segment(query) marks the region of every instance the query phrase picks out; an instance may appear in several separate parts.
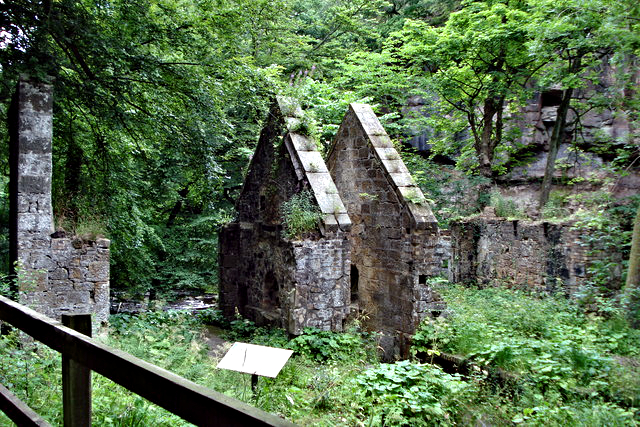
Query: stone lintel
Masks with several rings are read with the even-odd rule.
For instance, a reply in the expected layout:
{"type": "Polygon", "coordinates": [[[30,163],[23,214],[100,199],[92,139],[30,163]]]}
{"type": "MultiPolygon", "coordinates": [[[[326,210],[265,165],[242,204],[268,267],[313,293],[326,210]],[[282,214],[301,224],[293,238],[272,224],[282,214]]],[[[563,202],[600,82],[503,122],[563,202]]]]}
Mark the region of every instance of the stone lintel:
{"type": "Polygon", "coordinates": [[[298,151],[297,153],[305,171],[305,172],[310,173],[320,173],[318,172],[328,173],[328,169],[323,159],[321,154],[317,151],[298,151]]]}
{"type": "Polygon", "coordinates": [[[380,135],[387,136],[386,132],[379,121],[369,104],[351,103],[350,108],[357,116],[364,130],[367,135],[380,135]]]}
{"type": "Polygon", "coordinates": [[[289,133],[290,138],[293,145],[297,151],[317,151],[316,144],[314,140],[300,134],[292,132],[293,133],[289,133]]]}
{"type": "Polygon", "coordinates": [[[416,186],[415,182],[412,177],[409,173],[390,173],[389,176],[390,176],[397,187],[414,187],[416,186]]]}
{"type": "Polygon", "coordinates": [[[385,159],[381,159],[381,161],[384,166],[386,170],[387,174],[395,173],[397,174],[401,173],[406,174],[410,174],[404,163],[401,159],[393,160],[385,159]]]}

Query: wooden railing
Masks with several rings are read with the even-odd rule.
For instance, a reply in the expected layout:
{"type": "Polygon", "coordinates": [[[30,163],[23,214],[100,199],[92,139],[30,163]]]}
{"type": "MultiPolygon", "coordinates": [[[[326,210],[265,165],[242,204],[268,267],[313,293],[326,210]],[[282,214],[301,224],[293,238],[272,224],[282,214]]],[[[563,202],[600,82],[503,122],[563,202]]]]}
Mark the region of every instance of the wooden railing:
{"type": "MultiPolygon", "coordinates": [[[[94,340],[89,337],[22,305],[0,296],[0,320],[5,321],[63,355],[63,368],[63,390],[67,395],[62,401],[70,402],[69,407],[65,404],[65,426],[75,425],[90,426],[90,384],[88,392],[86,386],[86,372],[94,371],[150,401],[181,417],[185,420],[200,426],[294,426],[290,422],[234,399],[194,383],[159,367],[119,350],[111,348],[94,340]],[[86,419],[86,405],[83,400],[89,404],[89,415],[86,419]]],[[[43,426],[48,424],[10,393],[3,386],[0,390],[0,409],[20,426],[25,425],[43,426]]]]}

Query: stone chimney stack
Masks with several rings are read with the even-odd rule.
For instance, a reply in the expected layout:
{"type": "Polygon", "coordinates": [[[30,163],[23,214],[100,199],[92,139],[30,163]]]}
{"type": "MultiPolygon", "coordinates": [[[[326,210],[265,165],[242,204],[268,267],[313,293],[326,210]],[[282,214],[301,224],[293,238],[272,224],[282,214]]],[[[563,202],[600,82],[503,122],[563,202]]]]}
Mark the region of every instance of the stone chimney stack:
{"type": "Polygon", "coordinates": [[[9,113],[10,149],[10,215],[11,219],[10,230],[10,260],[13,267],[17,261],[26,269],[46,267],[28,254],[34,251],[44,251],[49,249],[54,226],[51,198],[53,102],[51,85],[36,83],[22,78],[18,83],[9,113]]]}
{"type": "Polygon", "coordinates": [[[76,236],[72,238],[54,235],[53,212],[51,196],[52,164],[53,98],[52,86],[20,78],[9,112],[10,154],[10,258],[12,268],[18,273],[16,284],[19,302],[55,319],[66,313],[93,313],[95,324],[107,321],[109,313],[109,273],[110,241],[104,238],[76,236]]]}

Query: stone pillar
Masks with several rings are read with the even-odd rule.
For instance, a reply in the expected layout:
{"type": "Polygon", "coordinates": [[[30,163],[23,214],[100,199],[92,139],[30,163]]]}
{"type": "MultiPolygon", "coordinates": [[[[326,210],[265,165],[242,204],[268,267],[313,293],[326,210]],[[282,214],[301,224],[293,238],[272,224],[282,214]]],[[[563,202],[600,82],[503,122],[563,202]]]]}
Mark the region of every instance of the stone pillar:
{"type": "Polygon", "coordinates": [[[18,84],[9,112],[10,150],[10,259],[13,266],[18,265],[17,288],[20,302],[52,318],[60,319],[62,314],[80,314],[93,313],[95,323],[107,322],[109,313],[109,240],[102,238],[90,240],[81,236],[65,237],[53,237],[53,212],[51,198],[52,154],[52,86],[21,79],[18,84]]]}
{"type": "MultiPolygon", "coordinates": [[[[48,268],[47,262],[53,228],[53,216],[51,199],[52,147],[52,117],[53,103],[51,86],[21,79],[18,83],[9,113],[10,149],[10,260],[13,269],[17,260],[23,272],[33,271],[27,281],[32,285],[39,288],[46,287],[47,276],[37,270],[48,268]]],[[[23,280],[20,286],[26,285],[23,280]]]]}

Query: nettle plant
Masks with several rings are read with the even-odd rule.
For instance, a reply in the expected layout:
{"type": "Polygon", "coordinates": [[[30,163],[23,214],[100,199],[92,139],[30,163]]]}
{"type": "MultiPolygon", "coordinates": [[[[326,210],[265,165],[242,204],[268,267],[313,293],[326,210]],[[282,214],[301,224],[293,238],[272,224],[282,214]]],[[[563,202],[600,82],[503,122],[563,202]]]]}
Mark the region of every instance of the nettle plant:
{"type": "Polygon", "coordinates": [[[283,236],[290,239],[299,238],[304,234],[310,232],[315,231],[321,218],[321,213],[318,207],[315,203],[313,196],[309,190],[304,190],[291,197],[291,199],[283,203],[281,207],[281,214],[284,227],[283,232],[283,236]]]}
{"type": "Polygon", "coordinates": [[[344,360],[349,360],[358,355],[364,351],[363,342],[364,337],[356,333],[338,333],[330,331],[324,331],[313,328],[305,328],[303,334],[291,340],[289,344],[289,348],[302,355],[310,359],[320,363],[344,360]]]}
{"type": "Polygon", "coordinates": [[[456,407],[455,402],[468,387],[468,383],[460,379],[459,375],[451,375],[446,373],[439,367],[427,364],[418,364],[407,361],[401,361],[394,364],[381,364],[366,371],[355,379],[356,383],[364,390],[365,395],[371,398],[380,419],[379,422],[384,425],[424,425],[426,421],[433,426],[447,421],[456,407]]]}

